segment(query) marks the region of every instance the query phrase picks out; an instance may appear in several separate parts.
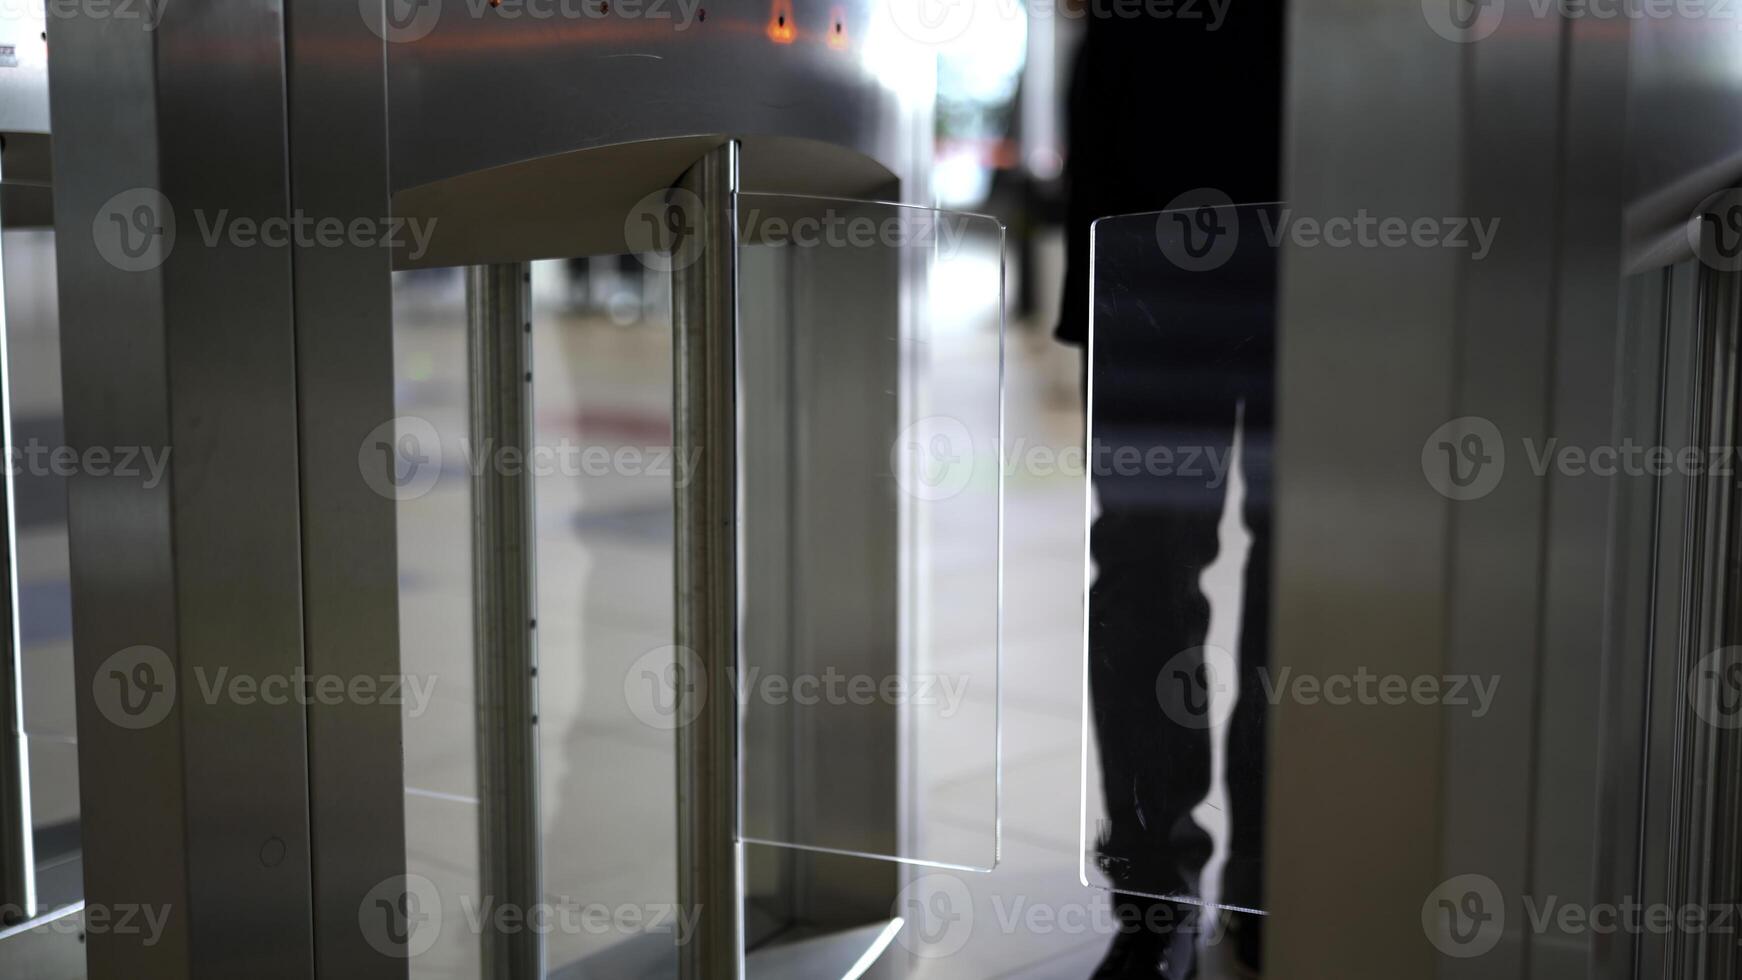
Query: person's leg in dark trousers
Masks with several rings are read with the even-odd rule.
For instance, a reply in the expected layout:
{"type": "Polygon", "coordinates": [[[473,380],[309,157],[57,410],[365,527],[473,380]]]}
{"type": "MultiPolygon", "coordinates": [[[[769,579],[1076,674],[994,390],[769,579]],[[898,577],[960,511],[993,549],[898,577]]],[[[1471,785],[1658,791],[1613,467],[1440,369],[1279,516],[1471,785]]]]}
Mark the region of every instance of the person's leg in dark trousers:
{"type": "MultiPolygon", "coordinates": [[[[1103,474],[1095,478],[1102,510],[1091,531],[1091,550],[1097,573],[1088,598],[1091,627],[1089,681],[1108,821],[1101,831],[1102,869],[1116,887],[1149,894],[1197,896],[1200,873],[1211,849],[1208,835],[1192,820],[1192,810],[1206,797],[1210,783],[1210,730],[1188,719],[1207,716],[1198,654],[1208,628],[1209,606],[1197,580],[1216,553],[1221,491],[1169,477],[1115,477],[1103,474]]],[[[1225,438],[1228,431],[1200,431],[1184,436],[1197,445],[1225,438]]],[[[1141,446],[1126,441],[1122,447],[1145,452],[1180,442],[1170,436],[1141,446]]]]}
{"type": "MultiPolygon", "coordinates": [[[[1227,734],[1231,841],[1223,901],[1256,906],[1261,864],[1265,688],[1260,677],[1267,664],[1275,255],[1265,244],[1255,212],[1240,213],[1242,250],[1214,270],[1187,270],[1170,265],[1156,249],[1156,236],[1175,226],[1139,218],[1102,225],[1097,233],[1092,468],[1100,514],[1091,533],[1089,681],[1107,814],[1100,841],[1101,866],[1122,898],[1142,894],[1196,898],[1211,842],[1191,814],[1210,790],[1211,740],[1227,734]],[[1203,652],[1211,611],[1199,579],[1217,555],[1237,418],[1243,412],[1242,470],[1248,483],[1244,519],[1253,536],[1240,629],[1239,695],[1225,728],[1212,710],[1212,690],[1224,694],[1235,681],[1224,662],[1206,664],[1203,652]]],[[[1150,967],[1102,976],[1157,976],[1150,967]]]]}
{"type": "Polygon", "coordinates": [[[1101,512],[1090,533],[1097,576],[1090,590],[1089,683],[1107,815],[1097,845],[1101,868],[1114,885],[1122,935],[1097,977],[1192,977],[1196,955],[1194,917],[1182,903],[1159,902],[1146,895],[1194,899],[1201,893],[1201,872],[1212,851],[1211,839],[1192,814],[1210,789],[1210,687],[1201,653],[1209,621],[1209,606],[1198,579],[1215,557],[1224,490],[1199,475],[1143,472],[1123,475],[1118,453],[1125,450],[1127,460],[1154,460],[1161,449],[1177,460],[1185,452],[1218,451],[1225,460],[1234,420],[1230,404],[1221,425],[1212,424],[1198,405],[1191,426],[1097,441],[1112,452],[1099,459],[1096,483],[1101,512]]]}
{"type": "MultiPolygon", "coordinates": [[[[1211,693],[1232,686],[1226,663],[1206,663],[1203,653],[1211,610],[1199,579],[1217,557],[1237,413],[1251,391],[1271,318],[1265,254],[1237,259],[1222,271],[1193,272],[1168,265],[1156,246],[1156,221],[1152,217],[1101,225],[1098,244],[1092,472],[1100,514],[1091,532],[1089,681],[1107,817],[1100,831],[1100,862],[1122,903],[1145,909],[1139,894],[1196,900],[1201,894],[1200,874],[1211,852],[1210,838],[1192,816],[1210,790],[1211,741],[1222,734],[1211,693]]],[[[1104,969],[1098,976],[1191,976],[1189,965],[1158,973],[1154,959],[1161,947],[1175,953],[1182,937],[1168,936],[1133,954],[1117,942],[1108,959],[1147,960],[1134,968],[1104,969]]],[[[1184,930],[1184,945],[1191,946],[1195,926],[1184,930]]]]}

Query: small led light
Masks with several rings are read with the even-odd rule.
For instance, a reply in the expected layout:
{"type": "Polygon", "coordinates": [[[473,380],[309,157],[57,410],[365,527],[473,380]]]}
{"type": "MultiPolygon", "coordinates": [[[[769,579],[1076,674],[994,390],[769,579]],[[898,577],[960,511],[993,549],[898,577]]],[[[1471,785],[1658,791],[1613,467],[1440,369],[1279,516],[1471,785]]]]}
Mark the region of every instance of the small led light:
{"type": "Polygon", "coordinates": [[[845,27],[845,9],[837,4],[831,12],[831,28],[827,36],[827,45],[838,50],[846,50],[849,46],[848,38],[845,27]]]}
{"type": "Polygon", "coordinates": [[[796,40],[797,31],[790,0],[775,0],[771,14],[767,32],[770,39],[779,44],[791,44],[796,40]]]}

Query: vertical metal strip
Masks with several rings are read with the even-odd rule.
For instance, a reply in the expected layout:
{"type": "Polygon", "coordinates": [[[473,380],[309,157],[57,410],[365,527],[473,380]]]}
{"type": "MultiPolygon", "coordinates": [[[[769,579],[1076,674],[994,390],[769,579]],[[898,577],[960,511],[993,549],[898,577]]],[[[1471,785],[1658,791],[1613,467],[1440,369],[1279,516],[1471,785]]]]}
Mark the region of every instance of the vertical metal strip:
{"type": "MultiPolygon", "coordinates": [[[[398,691],[405,674],[399,620],[398,490],[386,465],[395,425],[391,252],[385,240],[397,237],[389,192],[385,8],[380,4],[283,4],[290,206],[310,227],[348,229],[339,245],[325,235],[288,250],[292,262],[305,673],[323,690],[398,691]]],[[[306,706],[310,863],[316,975],[361,980],[403,980],[420,945],[380,897],[407,889],[403,698],[395,696],[312,697],[306,706]]]]}
{"type": "Polygon", "coordinates": [[[678,890],[681,907],[698,922],[691,939],[679,950],[682,980],[732,980],[743,975],[741,888],[739,723],[734,684],[738,653],[736,439],[737,253],[736,208],[739,155],[735,142],[712,150],[679,180],[672,208],[685,219],[671,253],[694,260],[679,264],[673,275],[674,434],[677,459],[696,461],[689,480],[675,488],[676,612],[680,704],[678,716],[690,721],[678,730],[678,890]],[[694,668],[700,677],[683,676],[694,668]]]}
{"type": "Polygon", "coordinates": [[[17,579],[15,485],[10,368],[10,334],[3,277],[4,251],[0,246],[0,434],[7,457],[0,478],[3,501],[0,575],[4,575],[4,609],[0,611],[3,646],[0,650],[0,808],[0,887],[0,927],[34,916],[36,904],[33,847],[33,820],[29,780],[28,745],[23,716],[23,687],[17,579]]]}
{"type": "MultiPolygon", "coordinates": [[[[513,263],[470,267],[467,282],[469,339],[471,453],[483,462],[473,474],[472,531],[481,907],[509,909],[529,923],[541,897],[538,809],[538,759],[532,482],[526,463],[531,444],[531,403],[529,266],[513,263]]],[[[509,931],[485,930],[482,936],[483,975],[501,980],[535,980],[543,974],[542,932],[524,927],[509,931]]]]}

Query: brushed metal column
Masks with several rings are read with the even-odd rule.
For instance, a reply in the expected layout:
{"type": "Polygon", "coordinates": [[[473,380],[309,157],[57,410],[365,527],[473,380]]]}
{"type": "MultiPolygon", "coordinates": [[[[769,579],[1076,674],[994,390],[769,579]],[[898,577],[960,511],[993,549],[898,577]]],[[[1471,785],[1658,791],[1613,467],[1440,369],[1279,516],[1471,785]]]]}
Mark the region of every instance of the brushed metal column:
{"type": "Polygon", "coordinates": [[[739,146],[730,142],[711,151],[680,178],[673,207],[684,213],[672,255],[695,257],[673,270],[674,437],[677,459],[696,461],[688,480],[675,488],[676,646],[695,655],[678,659],[680,672],[699,664],[703,678],[679,677],[679,717],[692,720],[678,729],[678,895],[685,912],[699,917],[691,939],[679,950],[682,980],[728,980],[743,976],[741,887],[739,722],[733,681],[738,655],[736,449],[737,247],[736,212],[739,166],[739,146]]]}
{"type": "MultiPolygon", "coordinates": [[[[295,679],[320,664],[304,658],[303,468],[312,462],[299,452],[298,325],[292,250],[229,234],[201,237],[200,223],[292,220],[283,0],[201,0],[161,7],[155,28],[84,16],[49,18],[54,210],[66,443],[75,453],[125,446],[168,454],[158,477],[103,475],[82,469],[67,481],[84,894],[87,909],[147,908],[166,914],[161,930],[89,929],[84,949],[91,980],[148,977],[247,977],[305,980],[316,976],[314,818],[333,782],[311,793],[309,709],[294,698],[245,698],[203,688],[218,678],[295,679]],[[103,707],[119,679],[145,692],[155,723],[129,728],[103,707]],[[149,666],[117,671],[116,656],[149,666]]],[[[377,977],[361,966],[321,975],[377,977]]],[[[357,473],[355,442],[343,470],[357,473]]],[[[395,776],[375,771],[367,787],[395,776]]]]}
{"type": "Polygon", "coordinates": [[[485,461],[473,474],[472,532],[481,905],[516,910],[522,923],[516,931],[482,932],[483,976],[507,980],[535,980],[543,974],[543,934],[530,927],[532,912],[542,900],[539,838],[533,491],[527,460],[531,444],[531,403],[529,267],[519,262],[470,267],[467,277],[471,458],[485,461]]]}
{"type": "MultiPolygon", "coordinates": [[[[0,445],[5,449],[5,465],[0,467],[0,591],[0,809],[0,910],[0,927],[12,925],[36,914],[35,875],[32,843],[33,823],[28,770],[28,746],[23,720],[21,647],[18,617],[15,493],[12,459],[12,428],[9,339],[4,287],[0,283],[0,445]]],[[[0,269],[4,269],[4,255],[0,251],[0,269]]]]}
{"type": "MultiPolygon", "coordinates": [[[[297,247],[292,256],[299,463],[304,654],[308,675],[347,685],[403,676],[417,661],[401,657],[397,499],[373,489],[359,466],[359,450],[392,426],[395,410],[391,254],[366,240],[349,240],[339,247],[297,247]]],[[[379,888],[406,875],[405,727],[399,698],[316,699],[306,710],[314,974],[357,980],[406,980],[410,967],[395,930],[371,914],[369,929],[360,928],[359,908],[375,906],[379,888]]],[[[292,213],[378,228],[392,213],[386,186],[389,166],[383,5],[301,4],[284,21],[288,181],[292,213]]]]}

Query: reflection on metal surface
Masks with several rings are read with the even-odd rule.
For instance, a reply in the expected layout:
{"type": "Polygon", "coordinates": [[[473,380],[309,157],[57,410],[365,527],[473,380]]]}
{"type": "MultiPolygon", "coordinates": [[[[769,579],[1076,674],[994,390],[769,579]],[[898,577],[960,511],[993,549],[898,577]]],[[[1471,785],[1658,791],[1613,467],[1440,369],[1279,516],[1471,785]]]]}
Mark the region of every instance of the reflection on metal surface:
{"type": "MultiPolygon", "coordinates": [[[[767,184],[753,160],[757,145],[774,138],[799,138],[842,147],[876,161],[923,193],[921,141],[928,140],[929,106],[903,100],[851,51],[836,50],[827,39],[836,13],[850,44],[864,44],[874,20],[889,18],[872,0],[748,0],[612,6],[604,16],[589,16],[590,3],[547,8],[548,16],[522,16],[509,4],[497,9],[469,0],[431,0],[432,26],[425,36],[387,45],[394,192],[463,174],[555,154],[637,140],[716,135],[744,142],[747,186],[784,188],[783,172],[804,181],[804,172],[771,158],[767,184]],[[468,120],[468,139],[453,139],[454,120],[468,120]]],[[[896,32],[883,43],[917,50],[920,46],[896,32]]]]}
{"type": "MultiPolygon", "coordinates": [[[[0,613],[0,780],[0,926],[36,913],[39,894],[34,839],[36,822],[25,711],[26,675],[20,597],[20,546],[16,501],[18,468],[8,467],[0,494],[0,599],[6,606],[0,613]]],[[[49,220],[47,145],[49,118],[45,5],[34,0],[16,5],[0,22],[0,229],[39,226],[49,220]]],[[[13,294],[20,287],[31,293],[52,285],[15,276],[0,292],[0,433],[10,460],[18,444],[13,415],[12,371],[13,367],[10,304],[37,297],[13,294]]]]}
{"type": "MultiPolygon", "coordinates": [[[[291,259],[282,250],[236,247],[233,242],[175,250],[173,261],[131,272],[105,258],[104,244],[161,246],[165,213],[144,240],[99,243],[92,229],[114,226],[107,203],[128,189],[152,189],[185,217],[222,210],[288,220],[289,187],[283,17],[279,3],[248,0],[203,10],[170,8],[151,33],[81,16],[51,20],[56,244],[61,301],[67,444],[80,452],[99,447],[173,448],[166,478],[154,485],[81,471],[69,481],[75,677],[87,906],[155,905],[170,910],[161,937],[93,931],[86,946],[92,976],[189,975],[218,968],[261,977],[307,977],[315,971],[312,829],[323,795],[310,792],[309,711],[293,701],[278,705],[184,696],[172,700],[161,724],[135,729],[117,724],[98,709],[99,670],[120,651],[150,646],[173,664],[183,692],[198,690],[197,677],[291,678],[305,667],[303,513],[296,317],[291,259]],[[210,60],[213,49],[253,51],[258,57],[210,60]],[[212,131],[224,132],[224,153],[212,153],[212,131]]],[[[357,481],[354,439],[341,468],[316,471],[357,481]]],[[[340,909],[322,904],[356,929],[356,906],[340,909]]]]}
{"type": "MultiPolygon", "coordinates": [[[[33,843],[34,823],[28,749],[24,717],[24,684],[18,579],[18,541],[15,496],[16,467],[12,463],[16,446],[12,419],[11,340],[6,308],[7,292],[0,285],[0,446],[5,452],[5,471],[0,474],[0,927],[35,915],[37,902],[36,873],[33,843]]],[[[4,228],[4,209],[0,207],[0,228],[4,228]]],[[[4,266],[4,249],[0,247],[0,267],[4,266]]]]}
{"type": "Polygon", "coordinates": [[[679,949],[682,980],[727,980],[744,975],[741,897],[739,712],[733,692],[739,664],[737,489],[738,280],[736,239],[739,150],[733,142],[709,152],[676,185],[698,202],[684,224],[684,236],[698,242],[695,261],[673,271],[673,441],[677,458],[694,461],[695,470],[675,495],[676,611],[675,646],[689,657],[678,660],[679,717],[687,721],[678,727],[678,894],[680,907],[698,918],[697,934],[679,949]]]}
{"type": "MultiPolygon", "coordinates": [[[[343,245],[289,248],[294,294],[300,545],[304,665],[313,677],[341,679],[347,686],[409,675],[402,662],[398,594],[398,542],[393,503],[359,466],[371,432],[391,427],[393,412],[391,272],[387,250],[347,235],[343,245]]],[[[359,909],[385,882],[398,881],[405,873],[404,712],[389,699],[347,698],[309,706],[307,717],[314,972],[370,980],[400,980],[408,970],[400,955],[413,947],[392,942],[385,956],[359,921],[359,909]]],[[[326,222],[377,227],[390,212],[386,185],[388,143],[381,41],[354,4],[331,4],[279,16],[289,70],[283,71],[288,173],[284,177],[293,215],[319,215],[326,222]]],[[[231,97],[225,85],[213,84],[202,99],[221,103],[231,97]]],[[[246,212],[234,189],[218,195],[246,212]]]]}

